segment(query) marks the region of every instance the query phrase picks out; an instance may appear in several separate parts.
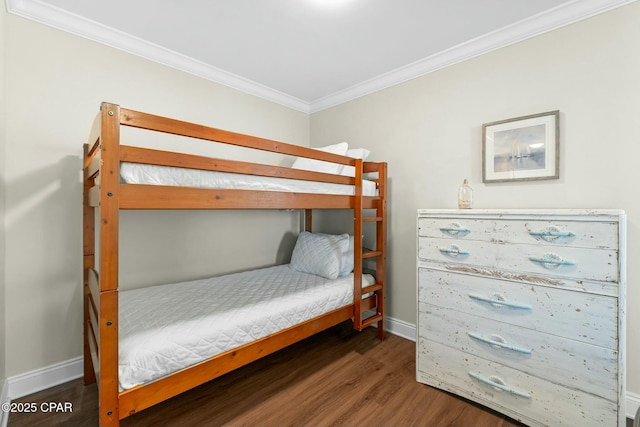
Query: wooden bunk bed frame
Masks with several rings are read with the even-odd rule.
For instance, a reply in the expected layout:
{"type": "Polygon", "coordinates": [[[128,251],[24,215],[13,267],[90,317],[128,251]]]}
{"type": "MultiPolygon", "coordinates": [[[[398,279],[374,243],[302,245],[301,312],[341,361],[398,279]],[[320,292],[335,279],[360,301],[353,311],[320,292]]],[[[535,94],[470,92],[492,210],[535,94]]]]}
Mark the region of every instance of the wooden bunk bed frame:
{"type": "Polygon", "coordinates": [[[206,382],[330,327],[351,319],[357,331],[376,323],[378,339],[384,339],[384,312],[386,245],[386,193],[387,165],[383,162],[368,162],[308,148],[226,131],[122,108],[116,104],[102,103],[84,150],[83,246],[84,252],[84,384],[97,382],[99,397],[99,425],[116,427],[121,419],[206,382]],[[364,252],[361,239],[354,239],[354,298],[351,304],[219,355],[155,381],[119,392],[118,369],[118,263],[119,213],[120,209],[305,209],[305,229],[312,231],[312,209],[353,209],[354,236],[362,236],[364,222],[374,222],[376,230],[376,250],[364,252]],[[121,162],[138,163],[355,185],[355,196],[246,190],[214,189],[120,183],[119,168],[121,162]],[[277,153],[331,162],[355,167],[355,178],[261,164],[227,160],[121,145],[120,126],[126,126],[277,153]],[[363,258],[376,259],[376,284],[362,288],[363,258]],[[362,178],[365,173],[376,175],[377,196],[362,196],[362,178]],[[374,216],[365,216],[365,209],[374,209],[374,216]],[[96,230],[100,238],[96,248],[96,230]]]}

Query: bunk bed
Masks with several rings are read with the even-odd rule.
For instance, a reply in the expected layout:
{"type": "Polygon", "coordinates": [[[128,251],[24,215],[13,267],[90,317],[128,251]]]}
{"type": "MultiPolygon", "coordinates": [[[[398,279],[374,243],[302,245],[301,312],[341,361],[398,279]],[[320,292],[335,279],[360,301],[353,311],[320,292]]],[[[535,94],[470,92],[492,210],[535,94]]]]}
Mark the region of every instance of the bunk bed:
{"type": "MultiPolygon", "coordinates": [[[[371,325],[376,326],[378,339],[384,339],[384,302],[385,294],[387,165],[383,162],[368,162],[361,159],[241,134],[122,108],[116,104],[102,103],[84,150],[83,244],[84,248],[84,384],[97,383],[100,426],[118,426],[121,419],[215,378],[328,328],[346,321],[352,321],[354,329],[359,331],[371,325]],[[170,209],[291,209],[304,211],[304,234],[320,236],[312,230],[313,209],[353,209],[353,235],[362,236],[364,223],[371,222],[375,230],[375,250],[363,249],[361,238],[348,238],[353,253],[353,273],[339,280],[343,296],[323,310],[300,317],[278,314],[283,318],[292,317],[281,327],[266,331],[258,338],[250,338],[217,350],[203,360],[147,380],[134,380],[126,385],[120,365],[124,335],[142,326],[144,320],[128,318],[126,307],[132,304],[140,317],[140,306],[150,305],[150,312],[163,311],[152,305],[155,294],[171,288],[175,294],[200,296],[202,287],[222,289],[238,279],[235,275],[223,276],[214,284],[195,281],[148,288],[141,294],[129,291],[119,292],[119,211],[126,210],[170,209]],[[276,153],[314,161],[327,162],[351,169],[351,173],[343,175],[144,148],[121,144],[121,130],[123,126],[276,153]],[[192,172],[199,176],[195,181],[180,182],[173,179],[136,179],[131,167],[143,168],[142,176],[148,176],[152,170],[165,171],[192,172]],[[255,182],[277,181],[276,187],[257,187],[253,184],[235,186],[224,179],[235,176],[255,182]],[[376,267],[372,275],[363,273],[364,258],[374,259],[376,267]],[[344,294],[345,278],[348,292],[344,294]]],[[[278,278],[281,271],[337,287],[334,277],[327,279],[305,272],[293,271],[286,265],[270,267],[259,275],[276,275],[269,283],[296,280],[278,278]]],[[[239,273],[252,290],[254,272],[239,273]]],[[[128,341],[140,341],[133,335],[128,341]]],[[[224,323],[214,319],[208,323],[224,323]]]]}

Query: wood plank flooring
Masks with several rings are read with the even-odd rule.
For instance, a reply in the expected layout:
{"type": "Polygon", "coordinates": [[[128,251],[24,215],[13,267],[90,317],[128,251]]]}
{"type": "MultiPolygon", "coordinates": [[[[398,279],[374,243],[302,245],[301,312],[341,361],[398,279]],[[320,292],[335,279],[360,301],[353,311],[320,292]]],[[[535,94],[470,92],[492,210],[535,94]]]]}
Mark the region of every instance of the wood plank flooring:
{"type": "MultiPolygon", "coordinates": [[[[517,426],[521,424],[463,399],[415,382],[415,343],[390,334],[382,343],[375,338],[375,329],[369,328],[361,333],[354,333],[348,323],[331,329],[121,421],[122,426],[342,426],[453,426],[498,427],[517,426]]],[[[73,413],[56,413],[10,414],[8,427],[97,426],[97,391],[95,385],[85,387],[80,379],[19,399],[15,402],[34,402],[39,406],[44,402],[72,402],[73,413]]]]}

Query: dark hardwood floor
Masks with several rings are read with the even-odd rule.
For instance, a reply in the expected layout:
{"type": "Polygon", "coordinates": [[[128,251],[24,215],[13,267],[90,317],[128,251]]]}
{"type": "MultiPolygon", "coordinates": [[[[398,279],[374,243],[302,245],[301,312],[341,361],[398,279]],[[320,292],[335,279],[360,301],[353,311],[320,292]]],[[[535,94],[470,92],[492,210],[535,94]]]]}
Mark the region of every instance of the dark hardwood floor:
{"type": "MultiPolygon", "coordinates": [[[[122,420],[121,426],[425,426],[508,427],[521,425],[514,421],[463,399],[415,382],[415,343],[390,334],[382,343],[375,338],[375,329],[369,328],[360,334],[352,332],[349,325],[340,325],[144,411],[122,420]]],[[[10,413],[8,427],[97,426],[97,391],[95,385],[85,386],[80,379],[14,401],[36,403],[38,407],[46,402],[72,402],[73,412],[46,413],[39,410],[31,414],[10,413]]]]}

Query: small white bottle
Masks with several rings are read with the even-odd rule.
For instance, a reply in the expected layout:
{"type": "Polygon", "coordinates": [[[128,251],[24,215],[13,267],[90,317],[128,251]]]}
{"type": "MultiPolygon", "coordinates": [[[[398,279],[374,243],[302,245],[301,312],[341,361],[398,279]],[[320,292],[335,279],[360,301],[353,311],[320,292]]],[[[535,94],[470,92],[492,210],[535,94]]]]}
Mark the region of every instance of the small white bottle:
{"type": "Polygon", "coordinates": [[[458,209],[468,209],[472,208],[473,196],[473,190],[469,185],[467,179],[464,179],[463,183],[461,187],[459,187],[458,196],[458,209]]]}

